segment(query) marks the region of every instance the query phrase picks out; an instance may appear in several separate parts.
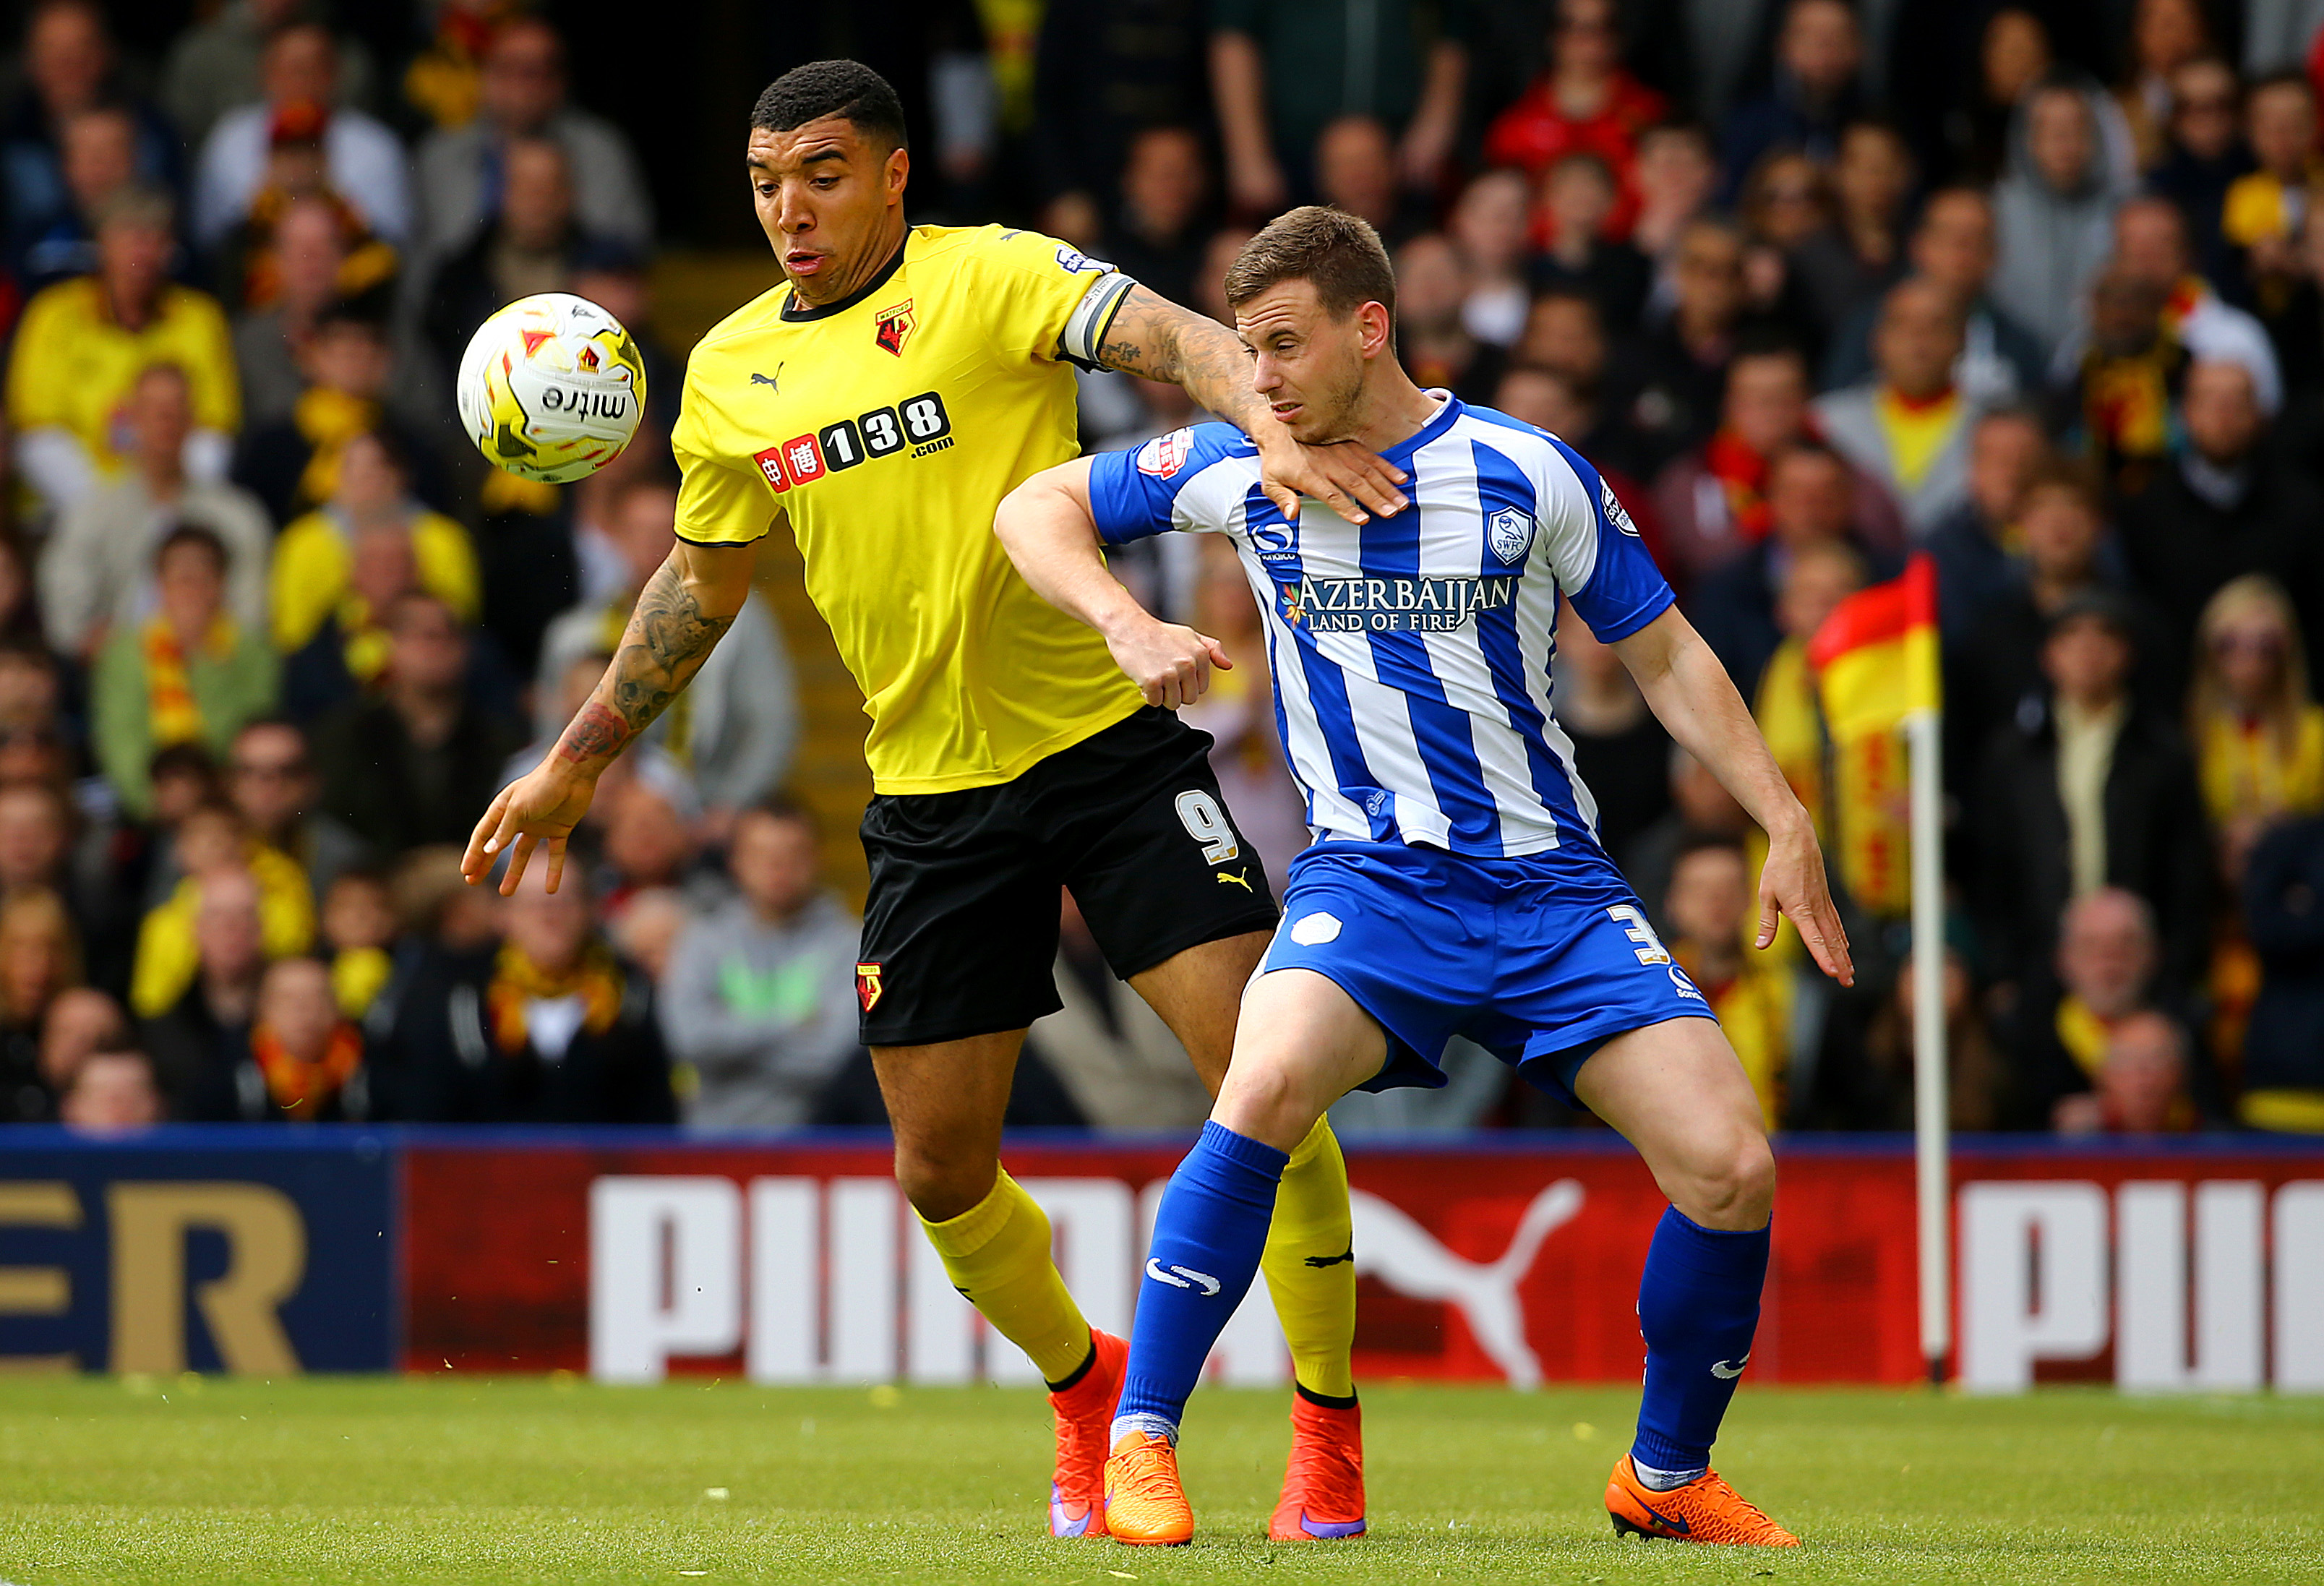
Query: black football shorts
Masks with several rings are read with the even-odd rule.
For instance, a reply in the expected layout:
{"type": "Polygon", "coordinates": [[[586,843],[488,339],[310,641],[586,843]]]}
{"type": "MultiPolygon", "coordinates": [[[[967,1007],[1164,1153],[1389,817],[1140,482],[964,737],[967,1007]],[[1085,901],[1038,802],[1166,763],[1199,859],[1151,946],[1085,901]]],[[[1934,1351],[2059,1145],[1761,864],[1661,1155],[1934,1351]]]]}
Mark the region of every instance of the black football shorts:
{"type": "Polygon", "coordinates": [[[922,1045],[1024,1028],[1062,1006],[1052,977],[1058,940],[1061,885],[1070,890],[1114,973],[1126,980],[1204,942],[1273,929],[1278,917],[1263,864],[1232,822],[1207,760],[1213,739],[1161,709],[1148,706],[1096,735],[1049,756],[1008,784],[936,794],[874,796],[862,823],[871,877],[858,973],[862,1041],[871,1047],[922,1045]]]}

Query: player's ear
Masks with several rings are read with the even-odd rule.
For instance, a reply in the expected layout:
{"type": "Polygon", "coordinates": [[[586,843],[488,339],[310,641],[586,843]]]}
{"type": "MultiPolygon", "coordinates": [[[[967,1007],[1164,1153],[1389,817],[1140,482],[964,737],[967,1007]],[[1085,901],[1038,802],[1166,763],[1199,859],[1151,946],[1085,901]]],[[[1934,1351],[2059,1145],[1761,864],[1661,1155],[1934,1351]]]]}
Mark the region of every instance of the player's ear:
{"type": "Polygon", "coordinates": [[[1386,306],[1374,300],[1360,305],[1356,310],[1360,350],[1365,357],[1370,358],[1393,353],[1393,332],[1392,317],[1386,306]]]}
{"type": "Polygon", "coordinates": [[[891,195],[900,196],[905,189],[908,178],[909,156],[908,149],[899,145],[890,152],[883,169],[883,175],[886,189],[891,195]]]}

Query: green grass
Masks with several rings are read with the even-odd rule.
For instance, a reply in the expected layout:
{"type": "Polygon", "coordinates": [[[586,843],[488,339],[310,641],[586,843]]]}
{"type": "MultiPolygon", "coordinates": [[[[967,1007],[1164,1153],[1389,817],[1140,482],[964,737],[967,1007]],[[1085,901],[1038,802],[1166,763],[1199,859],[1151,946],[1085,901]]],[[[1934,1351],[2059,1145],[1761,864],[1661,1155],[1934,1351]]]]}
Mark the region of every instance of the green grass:
{"type": "Polygon", "coordinates": [[[69,1581],[932,1581],[1064,1582],[1250,1581],[2248,1582],[2324,1580],[2324,1401],[2232,1398],[2163,1401],[2067,1390],[2006,1402],[1910,1393],[1745,1391],[1720,1451],[1722,1472],[1809,1539],[1798,1554],[1617,1543],[1597,1502],[1607,1468],[1624,1445],[1634,1394],[1379,1388],[1367,1396],[1373,1535],[1360,1544],[1272,1546],[1259,1537],[1286,1443],[1282,1395],[1205,1389],[1189,1419],[1184,1464],[1203,1530],[1193,1548],[1158,1552],[1048,1541],[1040,1534],[1048,1444],[1037,1396],[994,1389],[770,1390],[697,1382],[627,1390],[532,1379],[315,1379],[281,1383],[0,1379],[0,1581],[14,1586],[69,1581]]]}

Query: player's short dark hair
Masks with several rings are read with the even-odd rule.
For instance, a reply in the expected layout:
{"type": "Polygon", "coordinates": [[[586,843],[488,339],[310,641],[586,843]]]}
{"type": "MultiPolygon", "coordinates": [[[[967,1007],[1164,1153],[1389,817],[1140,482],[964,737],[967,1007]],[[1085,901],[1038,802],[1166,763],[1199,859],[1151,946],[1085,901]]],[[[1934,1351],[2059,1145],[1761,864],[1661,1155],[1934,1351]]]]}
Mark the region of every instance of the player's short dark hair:
{"type": "Polygon", "coordinates": [[[1378,301],[1388,309],[1393,325],[1397,290],[1392,266],[1378,232],[1364,219],[1335,208],[1311,205],[1294,208],[1271,222],[1247,243],[1224,274],[1224,295],[1230,309],[1238,309],[1270,288],[1286,281],[1305,280],[1314,286],[1322,307],[1335,318],[1344,318],[1366,302],[1378,301]]]}
{"type": "Polygon", "coordinates": [[[862,136],[891,148],[908,147],[907,127],[900,101],[891,85],[874,69],[853,60],[838,59],[807,62],[783,74],[761,91],[750,118],[752,130],[788,132],[825,116],[844,117],[862,136]]]}

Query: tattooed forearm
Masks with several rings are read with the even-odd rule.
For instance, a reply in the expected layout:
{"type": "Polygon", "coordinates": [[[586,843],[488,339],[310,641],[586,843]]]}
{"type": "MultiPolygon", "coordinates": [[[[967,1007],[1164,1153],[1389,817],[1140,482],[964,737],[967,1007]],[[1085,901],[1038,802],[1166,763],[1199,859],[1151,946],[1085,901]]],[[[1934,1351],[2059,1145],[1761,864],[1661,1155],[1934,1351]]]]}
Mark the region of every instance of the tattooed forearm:
{"type": "Polygon", "coordinates": [[[675,566],[667,563],[655,573],[639,596],[620,646],[599,688],[560,738],[558,752],[576,763],[612,759],[628,741],[650,725],[697,671],[734,617],[707,613],[675,566]]]}
{"type": "Polygon", "coordinates": [[[1249,353],[1233,331],[1138,286],[1126,298],[1099,349],[1099,361],[1108,368],[1182,386],[1199,407],[1226,419],[1250,434],[1268,411],[1252,389],[1249,353]]]}

